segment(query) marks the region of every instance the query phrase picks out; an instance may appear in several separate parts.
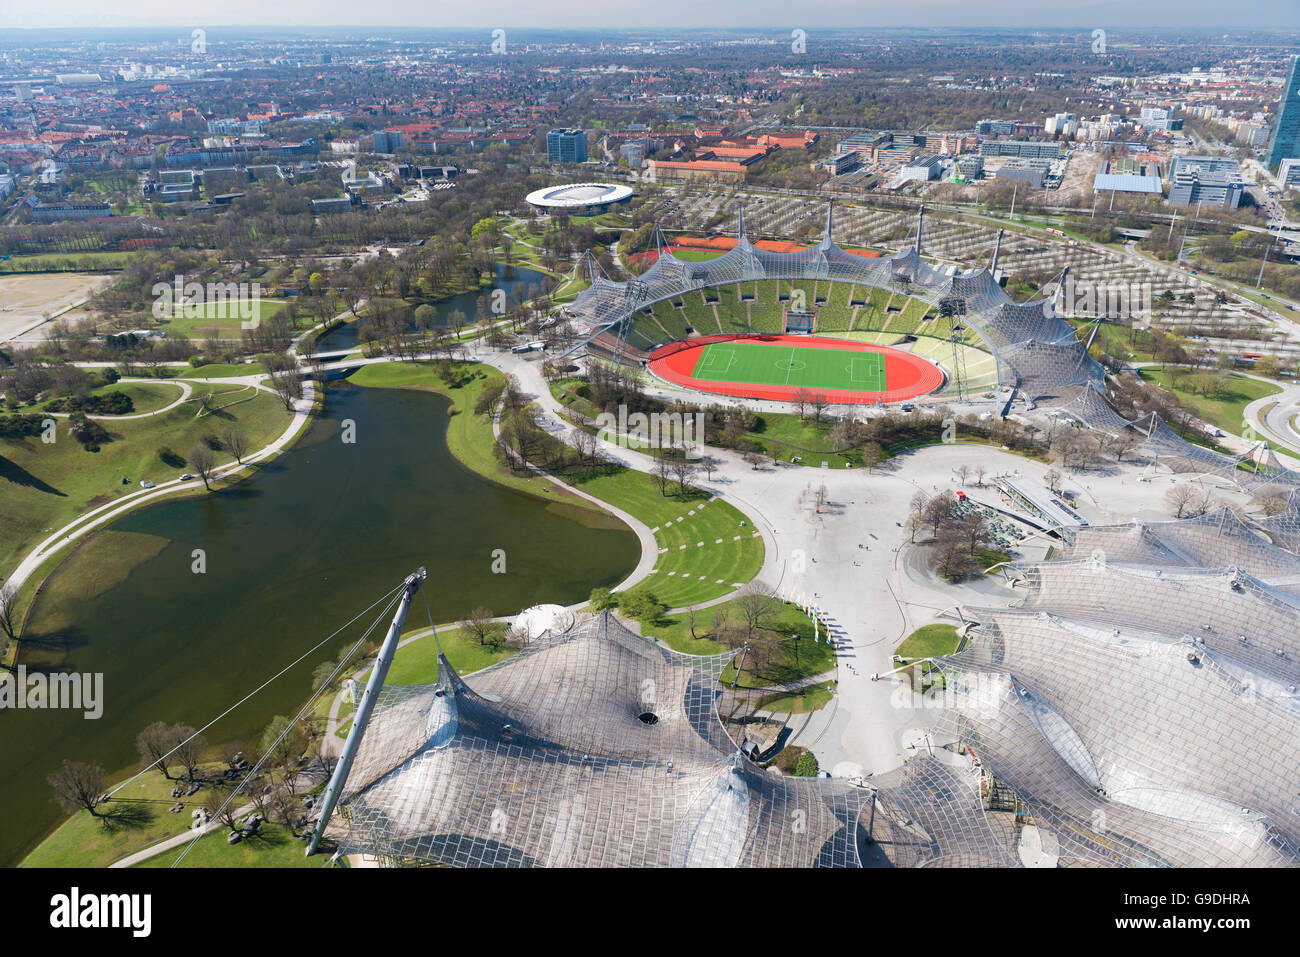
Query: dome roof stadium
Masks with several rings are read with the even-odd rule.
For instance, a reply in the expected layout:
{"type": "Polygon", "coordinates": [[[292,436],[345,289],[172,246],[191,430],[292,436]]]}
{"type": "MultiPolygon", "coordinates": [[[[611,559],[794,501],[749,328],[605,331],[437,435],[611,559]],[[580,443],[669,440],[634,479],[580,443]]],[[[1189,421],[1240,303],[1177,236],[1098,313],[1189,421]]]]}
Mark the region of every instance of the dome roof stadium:
{"type": "Polygon", "coordinates": [[[676,653],[630,631],[608,612],[585,619],[564,635],[546,634],[503,662],[463,679],[441,655],[436,685],[384,687],[344,787],[343,852],[373,854],[384,863],[463,866],[664,867],[950,866],[956,863],[1015,866],[1004,837],[1013,829],[993,826],[980,801],[976,771],[944,766],[926,754],[865,787],[840,779],[791,778],[767,772],[742,753],[743,735],[720,717],[744,707],[719,677],[740,650],[699,656],[676,653]]]}
{"type": "Polygon", "coordinates": [[[938,662],[954,702],[933,729],[935,747],[953,742],[979,760],[994,792],[1050,836],[1061,865],[1224,867],[1300,865],[1300,810],[1293,799],[1300,761],[1288,743],[1300,736],[1300,597],[1296,593],[1300,557],[1252,531],[1227,508],[1181,521],[1083,528],[1059,559],[1013,565],[1008,572],[1023,597],[1007,608],[961,608],[963,619],[974,623],[966,649],[938,662]]]}
{"type": "Polygon", "coordinates": [[[541,188],[528,194],[525,201],[538,208],[568,210],[605,206],[625,201],[631,197],[633,192],[630,186],[605,183],[580,183],[541,188]]]}

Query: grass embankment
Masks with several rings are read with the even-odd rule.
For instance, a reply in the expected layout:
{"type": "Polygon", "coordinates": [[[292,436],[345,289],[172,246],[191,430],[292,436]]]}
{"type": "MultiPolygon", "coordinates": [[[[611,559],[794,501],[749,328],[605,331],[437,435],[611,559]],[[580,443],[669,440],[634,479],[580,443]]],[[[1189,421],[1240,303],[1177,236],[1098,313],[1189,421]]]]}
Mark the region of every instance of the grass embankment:
{"type": "Polygon", "coordinates": [[[1164,367],[1145,367],[1138,370],[1142,379],[1173,393],[1177,399],[1207,423],[1231,434],[1238,435],[1245,429],[1244,409],[1251,401],[1281,392],[1280,385],[1231,373],[1185,373],[1164,367]]]}
{"type": "MultiPolygon", "coordinates": [[[[582,491],[631,514],[653,530],[661,557],[646,585],[669,608],[710,600],[725,594],[753,578],[762,566],[765,545],[741,511],[690,486],[684,494],[672,486],[664,493],[653,476],[609,463],[594,470],[567,469],[558,477],[582,491]]],[[[554,483],[547,477],[508,468],[497,455],[489,411],[474,412],[482,395],[504,387],[504,375],[491,367],[470,363],[450,363],[448,381],[438,375],[439,362],[397,362],[368,365],[352,375],[349,380],[362,386],[424,389],[448,396],[453,401],[447,439],[451,454],[473,471],[509,487],[594,510],[595,506],[554,483]]]]}
{"type": "MultiPolygon", "coordinates": [[[[159,483],[175,479],[189,468],[183,461],[190,447],[210,435],[219,437],[228,426],[245,432],[251,452],[268,444],[282,433],[291,419],[279,400],[268,392],[234,385],[197,388],[189,400],[160,415],[128,420],[98,419],[110,436],[95,453],[88,451],[68,433],[68,419],[58,419],[56,441],[47,444],[38,436],[0,439],[0,478],[4,478],[4,494],[0,498],[0,568],[7,572],[32,548],[51,533],[84,512],[138,491],[143,480],[159,483]],[[210,392],[215,396],[212,412],[197,418],[199,393],[210,392]],[[159,454],[165,448],[180,458],[168,463],[159,454]]],[[[217,466],[235,461],[223,447],[213,453],[217,466]]]]}
{"type": "MultiPolygon", "coordinates": [[[[293,837],[287,828],[277,824],[263,823],[257,833],[233,845],[228,844],[224,827],[218,828],[203,837],[190,849],[181,863],[179,868],[319,868],[329,866],[330,853],[320,852],[310,858],[306,856],[304,842],[293,837]]],[[[186,851],[183,846],[147,859],[131,866],[141,868],[168,868],[186,851]]]]}
{"type": "MultiPolygon", "coordinates": [[[[188,830],[192,810],[202,806],[211,789],[205,788],[191,796],[172,798],[171,791],[181,782],[166,779],[157,770],[150,770],[125,788],[104,808],[109,818],[93,817],[85,810],[76,812],[22,861],[21,867],[103,868],[124,857],[188,830]],[[186,805],[182,811],[172,814],[169,809],[180,801],[186,805]]],[[[200,772],[215,775],[217,764],[201,765],[200,772]]]]}

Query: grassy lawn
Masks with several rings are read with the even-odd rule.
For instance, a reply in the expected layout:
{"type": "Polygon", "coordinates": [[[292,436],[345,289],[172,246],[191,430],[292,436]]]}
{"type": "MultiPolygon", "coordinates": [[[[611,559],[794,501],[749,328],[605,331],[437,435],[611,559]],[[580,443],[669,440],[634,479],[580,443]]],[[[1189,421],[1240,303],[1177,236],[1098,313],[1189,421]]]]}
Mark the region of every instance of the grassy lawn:
{"type": "Polygon", "coordinates": [[[1143,368],[1138,371],[1142,379],[1172,392],[1182,402],[1197,411],[1198,416],[1210,424],[1231,434],[1240,434],[1243,428],[1245,407],[1252,401],[1282,391],[1279,385],[1234,374],[1215,373],[1226,382],[1221,393],[1211,396],[1194,393],[1190,388],[1193,375],[1175,385],[1175,376],[1166,368],[1143,368]]]}
{"type": "MultiPolygon", "coordinates": [[[[306,842],[294,838],[286,827],[265,822],[256,834],[232,846],[227,843],[225,827],[221,827],[201,838],[187,853],[179,868],[320,868],[326,866],[332,851],[323,848],[310,858],[305,856],[306,842]]],[[[169,868],[186,848],[180,847],[152,857],[134,866],[144,868],[169,868]]]]}
{"type": "Polygon", "coordinates": [[[178,316],[161,322],[161,327],[172,334],[182,334],[189,338],[200,339],[210,336],[238,339],[245,322],[252,323],[251,328],[283,310],[287,303],[277,300],[261,300],[256,302],[250,301],[235,301],[227,303],[208,303],[184,308],[178,316]]]}
{"type": "Polygon", "coordinates": [[[266,371],[260,362],[248,363],[229,364],[221,363],[212,363],[177,371],[173,378],[190,379],[201,379],[235,377],[239,377],[262,374],[266,371]]]}
{"type": "MultiPolygon", "coordinates": [[[[158,451],[165,446],[184,459],[188,449],[209,434],[219,435],[229,425],[247,433],[251,450],[259,449],[281,434],[291,419],[278,399],[265,391],[249,392],[249,401],[239,401],[232,393],[221,391],[212,413],[196,419],[197,396],[160,415],[124,421],[99,420],[111,437],[92,453],[69,436],[67,420],[60,418],[55,442],[46,445],[39,436],[0,440],[0,476],[4,492],[0,499],[0,574],[6,574],[25,553],[53,531],[88,510],[140,490],[142,479],[159,483],[177,478],[188,467],[163,462],[158,451]]],[[[218,466],[234,460],[225,450],[213,452],[218,466]]]]}
{"type": "Polygon", "coordinates": [[[757,703],[758,708],[775,714],[790,713],[807,713],[820,710],[830,703],[833,698],[834,681],[811,685],[792,694],[780,694],[764,696],[757,703]]]}
{"type": "MultiPolygon", "coordinates": [[[[171,798],[171,792],[178,782],[165,779],[157,770],[144,774],[122,791],[106,806],[106,810],[119,816],[107,822],[84,811],[74,814],[22,861],[22,867],[102,868],[121,858],[187,830],[191,820],[191,811],[201,806],[208,793],[206,789],[181,799],[171,798]],[[175,815],[168,810],[179,801],[184,801],[185,809],[175,815]]],[[[217,765],[203,765],[204,770],[214,769],[217,765]]]]}
{"type": "Polygon", "coordinates": [[[976,560],[980,568],[986,570],[997,564],[1012,560],[1012,556],[1005,552],[995,549],[986,548],[979,551],[976,557],[976,560]]]}
{"type": "MultiPolygon", "coordinates": [[[[738,686],[743,687],[762,687],[823,673],[835,667],[834,651],[826,640],[825,631],[819,628],[820,641],[813,642],[813,621],[796,606],[775,600],[780,606],[771,622],[769,636],[781,639],[775,646],[776,653],[768,656],[748,655],[738,686]],[[800,636],[798,643],[789,639],[796,634],[800,636]]],[[[732,601],[702,609],[697,613],[696,638],[692,637],[687,613],[667,614],[656,624],[643,626],[643,634],[656,637],[674,650],[687,654],[706,655],[724,652],[730,647],[715,639],[713,621],[718,612],[727,611],[730,626],[739,626],[740,618],[732,601]]],[[[729,683],[736,675],[730,666],[722,675],[722,681],[729,683]]]]}
{"type": "Polygon", "coordinates": [[[908,636],[895,650],[895,654],[906,660],[949,655],[956,651],[959,640],[956,626],[945,624],[929,624],[921,627],[908,636]]]}
{"type": "MultiPolygon", "coordinates": [[[[496,649],[482,644],[453,625],[438,626],[438,642],[435,642],[431,634],[416,639],[397,650],[386,679],[386,685],[405,685],[434,683],[437,679],[437,657],[439,643],[454,669],[462,675],[483,669],[510,656],[516,649],[503,645],[496,649]]],[[[428,631],[426,626],[415,631],[428,631]]]]}

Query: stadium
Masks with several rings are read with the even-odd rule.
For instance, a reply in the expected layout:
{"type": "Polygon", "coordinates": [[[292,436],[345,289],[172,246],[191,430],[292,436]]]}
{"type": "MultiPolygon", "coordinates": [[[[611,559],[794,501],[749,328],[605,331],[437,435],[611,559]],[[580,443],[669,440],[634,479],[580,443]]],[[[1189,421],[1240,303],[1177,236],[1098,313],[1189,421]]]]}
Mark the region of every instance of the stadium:
{"type": "Polygon", "coordinates": [[[593,215],[607,211],[627,202],[633,194],[632,188],[624,185],[601,183],[579,183],[548,187],[533,191],[526,196],[526,202],[538,209],[551,214],[562,213],[570,215],[593,215]]]}

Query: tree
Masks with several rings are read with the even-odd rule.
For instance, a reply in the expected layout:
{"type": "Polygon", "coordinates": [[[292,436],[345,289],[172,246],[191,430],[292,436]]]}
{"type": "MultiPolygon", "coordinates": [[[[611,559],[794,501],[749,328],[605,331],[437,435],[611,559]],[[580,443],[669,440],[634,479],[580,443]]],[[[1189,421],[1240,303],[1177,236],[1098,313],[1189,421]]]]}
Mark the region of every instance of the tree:
{"type": "Polygon", "coordinates": [[[698,467],[684,457],[671,460],[671,472],[678,484],[680,493],[684,495],[688,486],[696,476],[698,472],[698,467]]]}
{"type": "Polygon", "coordinates": [[[924,525],[930,528],[932,537],[938,539],[942,527],[952,518],[952,501],[946,493],[938,493],[927,500],[922,514],[924,525]]]}
{"type": "Polygon", "coordinates": [[[295,365],[290,361],[287,365],[277,364],[275,368],[268,369],[268,377],[272,390],[281,401],[286,411],[293,412],[295,401],[302,397],[302,383],[295,365]]]}
{"type": "Polygon", "coordinates": [[[812,393],[807,388],[801,387],[795,390],[791,395],[790,400],[795,407],[797,412],[801,418],[806,418],[809,405],[813,399],[812,393]]]}
{"type": "Polygon", "coordinates": [[[263,733],[261,745],[265,758],[264,767],[269,775],[279,772],[282,780],[287,786],[291,787],[299,772],[298,757],[302,754],[306,743],[300,726],[290,722],[288,718],[277,714],[271,721],[263,733]]]}
{"type": "Polygon", "coordinates": [[[661,495],[666,496],[668,487],[673,475],[674,468],[673,463],[664,450],[659,450],[655,453],[654,474],[660,489],[661,495]]]}
{"type": "Polygon", "coordinates": [[[206,490],[210,490],[210,478],[215,466],[215,458],[213,452],[204,443],[197,443],[191,446],[187,454],[187,461],[189,468],[203,480],[206,490]]]}
{"type": "Polygon", "coordinates": [[[328,660],[322,662],[317,665],[313,672],[312,683],[313,690],[318,690],[326,686],[333,680],[335,671],[338,667],[338,662],[328,660]]]}
{"type": "Polygon", "coordinates": [[[699,461],[699,465],[705,473],[707,480],[712,481],[720,462],[715,456],[705,455],[699,461]]]}
{"type": "Polygon", "coordinates": [[[1054,468],[1047,470],[1044,475],[1044,481],[1049,489],[1054,493],[1059,494],[1061,489],[1062,473],[1058,470],[1054,468]]]}
{"type": "Polygon", "coordinates": [[[951,526],[944,528],[938,538],[931,555],[933,569],[939,574],[951,581],[958,581],[965,577],[973,568],[973,563],[968,545],[959,529],[951,526]]]}
{"type": "Polygon", "coordinates": [[[794,771],[794,776],[798,777],[807,778],[816,777],[820,770],[818,761],[811,751],[806,751],[797,759],[794,771]]]}
{"type": "Polygon", "coordinates": [[[986,547],[990,539],[990,526],[982,511],[976,510],[965,515],[958,527],[960,533],[966,544],[970,556],[974,558],[980,550],[986,547]]]}
{"type": "Polygon", "coordinates": [[[165,758],[176,744],[171,728],[165,723],[160,721],[147,726],[137,735],[136,742],[137,750],[146,769],[156,767],[167,780],[171,779],[165,758]]]}
{"type": "Polygon", "coordinates": [[[229,426],[222,431],[222,440],[225,446],[236,459],[238,463],[242,464],[242,458],[247,453],[249,446],[248,436],[242,430],[229,426]]]}
{"type": "Polygon", "coordinates": [[[811,409],[815,423],[820,423],[822,417],[829,403],[829,399],[825,393],[819,391],[813,393],[809,396],[808,403],[811,409]]]}
{"type": "Polygon", "coordinates": [[[16,617],[16,591],[10,583],[0,583],[0,628],[10,641],[18,640],[16,617]]]}
{"type": "Polygon", "coordinates": [[[771,627],[779,611],[780,603],[771,587],[762,581],[753,580],[741,588],[732,604],[740,618],[747,640],[751,640],[761,631],[771,627]]]}
{"type": "Polygon", "coordinates": [[[619,607],[626,616],[636,619],[644,624],[652,624],[658,621],[666,610],[666,606],[660,602],[654,592],[647,588],[642,588],[622,596],[619,607]]]}
{"type": "Polygon", "coordinates": [[[104,817],[95,810],[102,802],[104,794],[104,769],[98,764],[65,761],[60,768],[48,776],[47,781],[54,791],[55,800],[69,814],[85,809],[92,817],[104,817]]]}
{"type": "Polygon", "coordinates": [[[1191,512],[1193,500],[1196,496],[1195,490],[1189,484],[1177,484],[1170,487],[1166,492],[1164,498],[1167,505],[1176,519],[1182,519],[1191,512]]]}
{"type": "Polygon", "coordinates": [[[479,606],[472,609],[467,616],[458,622],[459,627],[468,634],[476,638],[480,645],[487,644],[496,624],[493,622],[494,614],[491,609],[479,606]]]}
{"type": "Polygon", "coordinates": [[[222,782],[212,784],[204,799],[203,806],[207,812],[210,819],[220,820],[230,831],[236,830],[236,820],[238,809],[237,802],[233,800],[228,800],[233,790],[222,782]]]}
{"type": "Polygon", "coordinates": [[[597,587],[592,590],[589,597],[589,604],[594,611],[601,612],[618,607],[618,599],[608,587],[597,587]]]}
{"type": "Polygon", "coordinates": [[[205,737],[190,726],[179,723],[171,727],[170,732],[174,741],[174,755],[184,769],[183,778],[192,781],[207,745],[205,737]]]}

